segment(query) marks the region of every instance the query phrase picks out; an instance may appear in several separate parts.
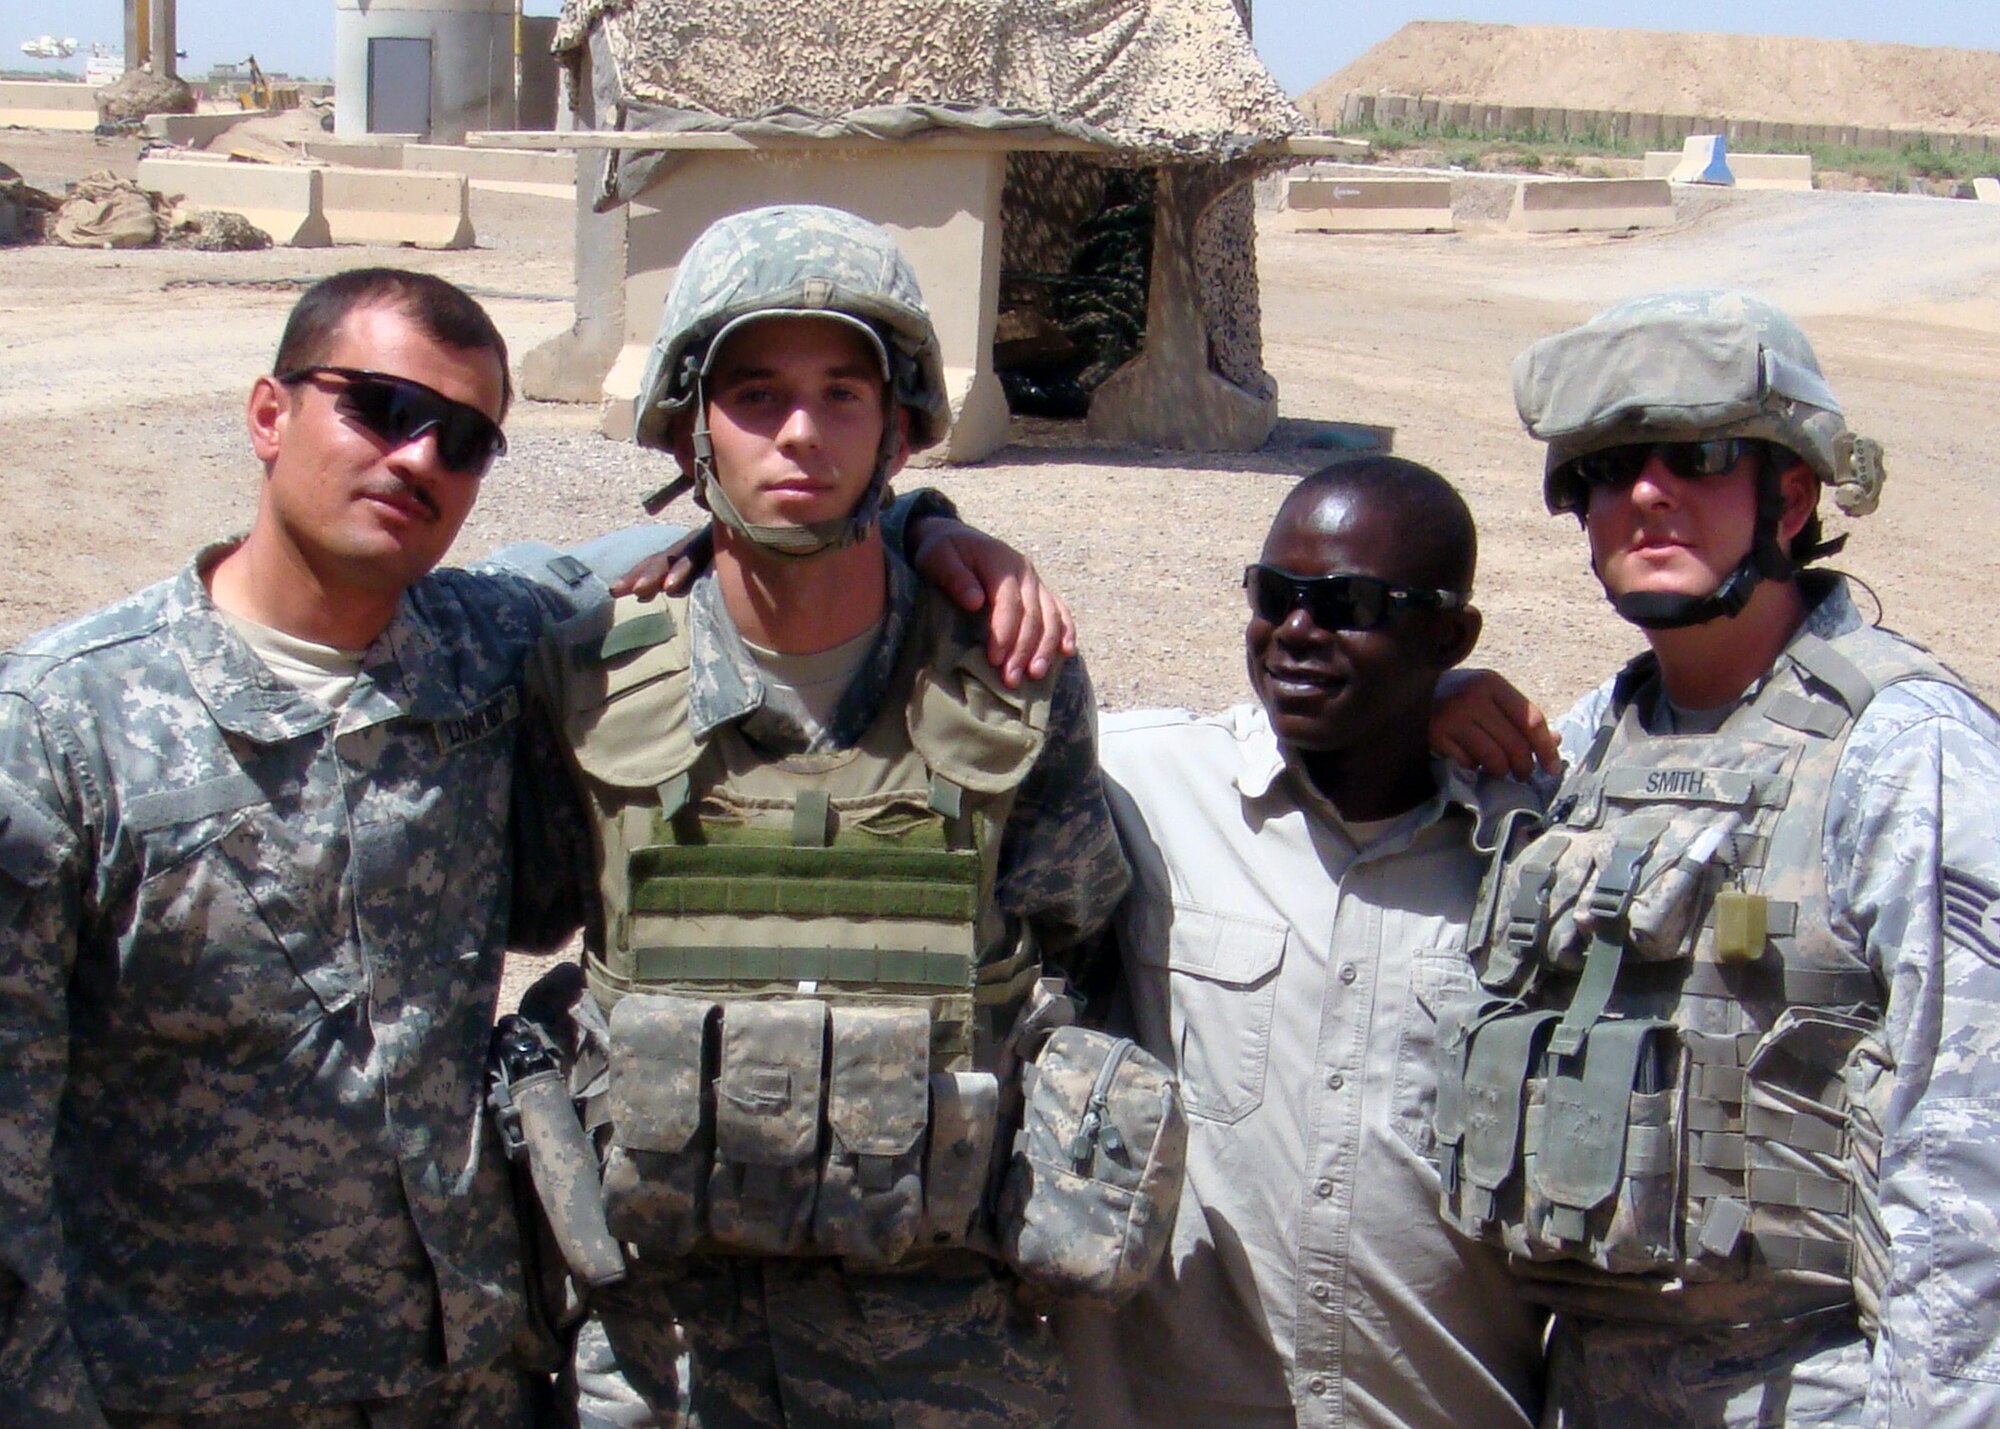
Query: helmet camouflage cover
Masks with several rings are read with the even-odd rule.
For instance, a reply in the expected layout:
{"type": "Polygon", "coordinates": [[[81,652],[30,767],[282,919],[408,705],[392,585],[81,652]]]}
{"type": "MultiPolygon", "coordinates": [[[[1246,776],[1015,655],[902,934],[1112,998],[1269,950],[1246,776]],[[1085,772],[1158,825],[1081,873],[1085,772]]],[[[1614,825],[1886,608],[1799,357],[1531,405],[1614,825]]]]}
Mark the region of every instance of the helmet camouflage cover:
{"type": "Polygon", "coordinates": [[[1739,292],[1691,289],[1648,295],[1618,303],[1578,327],[1539,341],[1517,357],[1513,369],[1516,409],[1530,434],[1546,443],[1544,494],[1550,512],[1581,512],[1586,493],[1565,467],[1578,456],[1624,444],[1737,437],[1764,439],[1795,453],[1829,486],[1842,510],[1857,517],[1875,509],[1884,475],[1879,444],[1851,433],[1805,336],[1789,317],[1770,303],[1739,292]]]}
{"type": "Polygon", "coordinates": [[[826,318],[846,323],[863,333],[883,365],[889,400],[910,412],[910,448],[921,449],[942,440],[950,420],[939,343],[913,270],[888,231],[844,210],[812,205],[779,205],[725,216],[699,235],[680,263],[640,385],[634,437],[642,445],[666,449],[673,418],[696,403],[697,492],[718,518],[772,549],[803,555],[855,539],[875,520],[899,433],[888,423],[873,480],[857,511],[841,521],[794,527],[749,527],[739,521],[716,486],[699,402],[702,384],[729,334],[750,321],[781,316],[826,318]]]}

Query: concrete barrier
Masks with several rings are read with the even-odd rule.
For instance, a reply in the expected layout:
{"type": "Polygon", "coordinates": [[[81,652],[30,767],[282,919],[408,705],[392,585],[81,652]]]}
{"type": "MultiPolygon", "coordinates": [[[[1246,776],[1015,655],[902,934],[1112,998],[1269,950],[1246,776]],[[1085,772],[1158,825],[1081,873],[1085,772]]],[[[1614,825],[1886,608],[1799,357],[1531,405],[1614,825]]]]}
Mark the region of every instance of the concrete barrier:
{"type": "Polygon", "coordinates": [[[219,136],[246,120],[266,117],[270,110],[237,110],[181,115],[154,114],[149,116],[142,122],[145,134],[185,148],[203,148],[219,136]]]}
{"type": "Polygon", "coordinates": [[[1974,198],[1980,202],[2000,203],[2000,178],[1992,177],[1978,177],[1973,180],[1974,198]]]}
{"type": "Polygon", "coordinates": [[[1276,216],[1276,226],[1293,231],[1358,232],[1446,232],[1454,229],[1449,178],[1362,178],[1306,176],[1291,178],[1286,187],[1285,203],[1276,216]]]}
{"type": "Polygon", "coordinates": [[[99,117],[95,94],[97,85],[40,81],[0,81],[0,127],[89,131],[96,127],[99,117]]]}
{"type": "Polygon", "coordinates": [[[143,187],[182,201],[185,206],[235,212],[269,234],[276,246],[326,247],[332,240],[324,207],[321,171],[315,168],[147,157],[137,165],[137,182],[143,187]]]}
{"type": "Polygon", "coordinates": [[[302,146],[309,157],[327,164],[348,167],[399,170],[403,167],[403,152],[407,142],[415,142],[416,136],[389,135],[357,140],[331,138],[307,140],[302,146]]]}
{"type": "Polygon", "coordinates": [[[424,173],[348,167],[329,167],[322,171],[326,221],[334,244],[407,244],[430,249],[457,249],[473,246],[474,234],[468,211],[468,182],[462,174],[424,173]]]}
{"type": "Polygon", "coordinates": [[[1685,139],[1680,163],[1667,177],[1674,182],[1731,186],[1736,181],[1729,165],[1726,138],[1720,133],[1703,133],[1689,136],[1685,139]]]}
{"type": "Polygon", "coordinates": [[[1523,181],[1517,190],[1506,226],[1511,230],[1528,232],[1613,231],[1671,226],[1675,216],[1672,192],[1666,179],[1556,179],[1523,181]]]}
{"type": "MultiPolygon", "coordinates": [[[[1753,154],[1732,152],[1727,155],[1727,165],[1737,187],[1747,189],[1811,190],[1814,186],[1812,156],[1804,154],[1753,154]]],[[[1684,160],[1683,153],[1676,151],[1649,151],[1644,156],[1643,175],[1649,178],[1671,178],[1684,160]]]]}
{"type": "Polygon", "coordinates": [[[482,147],[413,144],[404,148],[402,162],[405,171],[458,173],[466,176],[474,188],[489,191],[528,194],[571,200],[575,196],[576,160],[574,153],[482,147]]]}

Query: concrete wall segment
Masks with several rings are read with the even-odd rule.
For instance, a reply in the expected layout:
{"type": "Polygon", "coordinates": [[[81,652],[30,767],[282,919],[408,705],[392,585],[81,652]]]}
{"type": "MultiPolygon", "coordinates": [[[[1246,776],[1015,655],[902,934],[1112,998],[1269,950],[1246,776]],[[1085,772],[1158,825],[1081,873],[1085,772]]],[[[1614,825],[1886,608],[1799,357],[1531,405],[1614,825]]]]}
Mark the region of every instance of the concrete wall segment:
{"type": "Polygon", "coordinates": [[[137,182],[146,189],[180,200],[185,206],[235,212],[270,235],[276,246],[325,247],[333,241],[324,209],[321,168],[209,162],[174,158],[144,157],[137,165],[137,182]]]}

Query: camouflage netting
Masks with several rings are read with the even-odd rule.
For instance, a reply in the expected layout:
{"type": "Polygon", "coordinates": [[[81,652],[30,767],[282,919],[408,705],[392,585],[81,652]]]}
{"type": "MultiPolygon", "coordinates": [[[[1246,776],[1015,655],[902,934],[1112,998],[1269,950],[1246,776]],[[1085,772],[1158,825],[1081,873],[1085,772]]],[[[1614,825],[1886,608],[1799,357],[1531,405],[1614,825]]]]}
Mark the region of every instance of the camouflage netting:
{"type": "MultiPolygon", "coordinates": [[[[727,132],[740,136],[899,139],[947,129],[1085,140],[1097,153],[1012,153],[1003,203],[1003,289],[998,364],[1016,410],[1078,416],[1095,386],[1140,349],[1144,337],[1155,171],[1164,166],[1218,169],[1244,179],[1283,161],[1284,140],[1307,125],[1258,58],[1232,0],[854,0],[774,6],[755,0],[566,0],[553,47],[570,70],[583,122],[632,131],[727,132]]],[[[1194,254],[1215,371],[1258,397],[1274,390],[1263,368],[1248,191],[1218,199],[1197,223],[1194,254]]],[[[622,154],[607,160],[602,205],[628,200],[666,174],[674,156],[622,154]]]]}
{"type": "Polygon", "coordinates": [[[762,123],[788,132],[904,134],[930,127],[1040,127],[1152,156],[1230,157],[1304,127],[1302,119],[1257,57],[1231,0],[846,0],[838,4],[775,6],[756,0],[567,0],[553,47],[573,67],[586,47],[628,111],[627,128],[725,128],[739,132],[762,123]]]}

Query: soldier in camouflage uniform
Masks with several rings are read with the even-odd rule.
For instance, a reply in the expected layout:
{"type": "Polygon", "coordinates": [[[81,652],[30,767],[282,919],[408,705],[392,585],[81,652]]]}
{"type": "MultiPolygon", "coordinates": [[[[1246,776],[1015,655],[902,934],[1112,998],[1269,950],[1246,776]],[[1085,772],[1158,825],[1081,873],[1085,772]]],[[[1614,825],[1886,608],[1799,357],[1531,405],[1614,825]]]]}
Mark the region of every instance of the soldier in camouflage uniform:
{"type": "Polygon", "coordinates": [[[326,279],[295,307],[272,374],[256,380],[247,425],[266,478],[248,537],[204,549],[179,576],[21,645],[0,669],[0,1423],[68,1428],[246,1426],[528,1426],[532,1388],[508,1355],[523,1309],[517,1232],[502,1158],[483,1139],[480,1080],[503,952],[565,922],[512,880],[514,834],[545,819],[530,783],[516,787],[521,665],[557,605],[528,581],[436,570],[496,453],[509,392],[503,339],[471,298],[427,275],[370,269],[326,279]]]}
{"type": "Polygon", "coordinates": [[[1580,517],[1605,592],[1651,648],[1560,722],[1567,770],[1543,831],[1486,890],[1472,936],[1491,1003],[1444,1040],[1438,1115],[1448,1220],[1511,1251],[1526,1294],[1555,1310],[1546,1422],[1559,1425],[1990,1424],[2000,1418],[2000,1142],[2000,719],[1920,647],[1862,621],[1843,578],[1800,568],[1840,544],[1823,540],[1816,505],[1822,482],[1850,515],[1872,511],[1882,480],[1880,447],[1851,433],[1802,333],[1775,307],[1738,293],[1694,292],[1635,299],[1529,349],[1515,364],[1516,401],[1530,432],[1545,443],[1548,507],[1580,517]]]}
{"type": "Polygon", "coordinates": [[[1093,696],[1077,660],[1011,690],[984,657],[984,636],[917,580],[877,521],[885,484],[913,449],[940,439],[947,417],[937,341],[908,265],[883,230],[836,210],[793,205],[740,214],[712,225],[682,261],[641,391],[637,439],[672,452],[715,519],[714,564],[683,598],[630,600],[557,631],[536,667],[593,805],[601,907],[584,965],[612,1037],[605,1185],[612,1231],[636,1251],[627,1283],[597,1296],[578,1351],[585,1424],[667,1423],[679,1410],[673,1373],[676,1316],[692,1341],[692,1410],[708,1426],[1047,1426],[1062,1419],[1065,1387],[1048,1332],[991,1259],[964,1247],[987,1165],[969,1112],[965,1141],[941,1133],[945,1094],[988,1097],[1022,1003],[1106,920],[1129,880],[1095,767],[1093,696]],[[963,1155],[958,1215],[947,1214],[942,1160],[963,1155]],[[910,877],[971,882],[892,887],[890,864],[910,877]],[[933,1130],[923,1137],[928,1064],[933,1130]]]}

